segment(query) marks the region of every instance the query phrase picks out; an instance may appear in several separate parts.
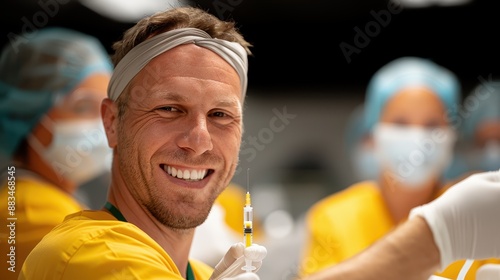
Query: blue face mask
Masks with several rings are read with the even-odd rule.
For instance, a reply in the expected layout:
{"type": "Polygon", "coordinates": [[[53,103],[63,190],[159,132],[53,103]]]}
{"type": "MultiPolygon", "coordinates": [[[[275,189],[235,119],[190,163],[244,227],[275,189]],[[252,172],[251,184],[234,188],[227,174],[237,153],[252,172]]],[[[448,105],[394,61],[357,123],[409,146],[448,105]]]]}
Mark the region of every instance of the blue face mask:
{"type": "Polygon", "coordinates": [[[374,130],[374,144],[376,157],[381,167],[385,170],[391,172],[392,177],[401,182],[403,186],[414,188],[421,186],[433,178],[441,178],[452,157],[454,144],[456,139],[454,131],[449,128],[439,128],[429,129],[420,127],[408,126],[403,126],[383,123],[376,126],[374,130]]]}
{"type": "Polygon", "coordinates": [[[47,117],[43,117],[41,123],[52,132],[53,137],[49,146],[44,147],[34,135],[28,135],[28,142],[59,175],[74,182],[79,185],[101,174],[110,170],[112,158],[112,149],[108,147],[107,140],[102,122],[100,118],[90,120],[64,121],[52,121],[47,117]]]}

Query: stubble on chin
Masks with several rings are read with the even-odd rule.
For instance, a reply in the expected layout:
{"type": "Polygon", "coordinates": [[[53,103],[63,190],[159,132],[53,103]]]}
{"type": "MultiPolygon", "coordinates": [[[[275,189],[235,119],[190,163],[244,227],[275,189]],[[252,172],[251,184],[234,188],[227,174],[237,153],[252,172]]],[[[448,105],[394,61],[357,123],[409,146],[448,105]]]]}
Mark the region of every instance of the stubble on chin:
{"type": "Polygon", "coordinates": [[[185,230],[194,228],[200,225],[205,221],[209,214],[213,204],[218,195],[214,192],[202,203],[195,204],[192,196],[188,196],[186,195],[177,201],[166,201],[159,198],[159,196],[152,196],[150,202],[145,204],[145,206],[154,218],[162,224],[169,228],[176,230],[185,230]]]}

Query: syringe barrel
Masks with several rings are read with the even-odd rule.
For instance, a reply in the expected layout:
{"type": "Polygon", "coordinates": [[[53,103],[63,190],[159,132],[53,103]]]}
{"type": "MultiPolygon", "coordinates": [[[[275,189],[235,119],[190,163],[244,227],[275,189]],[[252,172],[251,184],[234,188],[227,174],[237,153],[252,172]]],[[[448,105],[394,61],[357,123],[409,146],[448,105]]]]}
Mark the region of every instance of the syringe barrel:
{"type": "Polygon", "coordinates": [[[251,246],[253,241],[252,242],[253,236],[253,211],[252,207],[248,206],[244,206],[244,222],[243,226],[244,238],[244,242],[246,247],[251,246]]]}
{"type": "Polygon", "coordinates": [[[244,222],[252,222],[253,220],[253,208],[249,206],[245,206],[244,209],[243,216],[244,214],[244,222]]]}

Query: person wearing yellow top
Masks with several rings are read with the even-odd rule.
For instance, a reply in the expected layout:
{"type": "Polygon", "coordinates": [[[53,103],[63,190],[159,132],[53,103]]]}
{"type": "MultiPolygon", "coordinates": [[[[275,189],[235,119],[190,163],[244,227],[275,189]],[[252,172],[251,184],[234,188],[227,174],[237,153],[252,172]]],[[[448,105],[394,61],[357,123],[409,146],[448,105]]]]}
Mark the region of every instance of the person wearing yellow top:
{"type": "Polygon", "coordinates": [[[123,38],[113,45],[114,53],[112,59],[115,65],[107,90],[108,96],[101,102],[101,114],[109,146],[113,149],[110,187],[104,208],[96,212],[88,210],[70,217],[45,236],[29,254],[23,266],[19,279],[39,280],[58,279],[121,279],[256,280],[258,271],[267,252],[265,248],[255,243],[247,247],[241,242],[232,245],[218,264],[211,271],[189,257],[195,229],[205,221],[218,195],[229,185],[237,165],[243,125],[242,110],[246,93],[249,44],[231,22],[226,22],[198,8],[182,6],[160,11],[143,19],[124,33],[123,38]]]}
{"type": "MultiPolygon", "coordinates": [[[[394,223],[376,183],[372,181],[364,181],[355,184],[335,195],[326,198],[320,201],[311,208],[308,214],[308,229],[312,238],[308,241],[309,248],[308,257],[303,259],[301,268],[304,274],[321,270],[350,258],[367,248],[398,226],[394,223]]],[[[444,277],[456,277],[464,264],[464,260],[451,264],[444,272],[435,274],[444,277]]],[[[474,272],[482,265],[488,263],[500,263],[498,260],[493,259],[486,261],[475,261],[469,270],[468,279],[473,279],[474,272]]]]}
{"type": "Polygon", "coordinates": [[[10,217],[11,228],[4,226],[0,227],[0,252],[11,255],[1,266],[2,279],[17,279],[23,263],[28,254],[35,246],[53,227],[62,222],[65,216],[86,208],[73,195],[81,184],[103,173],[110,168],[110,160],[106,161],[106,155],[111,156],[111,150],[107,145],[101,118],[99,113],[100,103],[106,95],[106,90],[112,70],[112,64],[105,49],[97,39],[89,35],[65,28],[48,27],[31,34],[23,34],[17,37],[17,41],[4,47],[0,60],[0,144],[0,164],[2,168],[0,178],[0,220],[7,221],[10,217]]]}
{"type": "MultiPolygon", "coordinates": [[[[432,201],[444,191],[443,174],[451,160],[456,137],[453,110],[458,105],[460,94],[460,85],[455,75],[448,70],[427,59],[415,57],[402,57],[391,62],[381,68],[372,78],[368,86],[364,112],[363,130],[372,132],[370,141],[378,165],[371,168],[379,171],[376,179],[357,183],[316,203],[307,213],[307,239],[304,247],[300,271],[301,275],[309,275],[354,256],[372,245],[406,220],[412,208],[432,201]]],[[[460,260],[434,275],[456,279],[464,263],[460,260]]],[[[474,279],[476,269],[487,261],[475,261],[465,279],[474,279]]]]}
{"type": "MultiPolygon", "coordinates": [[[[1,247],[2,252],[6,252],[13,253],[15,257],[14,262],[8,265],[16,271],[19,271],[26,257],[39,241],[56,225],[62,222],[67,214],[74,213],[83,209],[82,205],[67,193],[40,178],[38,175],[25,171],[20,170],[15,173],[19,179],[16,179],[15,202],[15,227],[13,227],[15,234],[11,234],[11,229],[7,227],[0,228],[1,240],[1,247]],[[15,245],[15,250],[10,250],[11,245],[15,245]],[[11,235],[14,239],[8,239],[11,235]]],[[[6,222],[9,217],[8,204],[3,202],[0,206],[0,218],[6,222]]],[[[8,200],[8,190],[7,186],[2,186],[0,193],[0,201],[4,202],[8,200]]],[[[1,279],[17,279],[17,273],[7,273],[5,278],[1,279]]]]}
{"type": "MultiPolygon", "coordinates": [[[[25,272],[20,279],[153,279],[184,279],[172,259],[158,243],[134,224],[119,220],[110,213],[103,211],[86,210],[69,215],[62,224],[56,226],[40,245],[29,257],[41,260],[38,266],[27,266],[25,272]],[[46,267],[51,267],[49,276],[46,267]]],[[[195,279],[208,279],[213,272],[213,268],[195,260],[190,260],[186,273],[195,279]]]]}

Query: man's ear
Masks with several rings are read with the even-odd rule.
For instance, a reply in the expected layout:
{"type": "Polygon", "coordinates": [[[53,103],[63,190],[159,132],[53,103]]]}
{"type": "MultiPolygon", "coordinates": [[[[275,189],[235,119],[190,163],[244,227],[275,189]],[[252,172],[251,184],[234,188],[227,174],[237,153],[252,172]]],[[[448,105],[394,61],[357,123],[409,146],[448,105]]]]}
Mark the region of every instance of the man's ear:
{"type": "Polygon", "coordinates": [[[117,138],[118,138],[117,134],[118,110],[117,104],[109,98],[105,98],[101,104],[101,114],[103,121],[103,123],[106,134],[108,141],[108,146],[114,149],[117,145],[117,138]]]}

